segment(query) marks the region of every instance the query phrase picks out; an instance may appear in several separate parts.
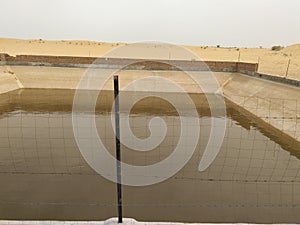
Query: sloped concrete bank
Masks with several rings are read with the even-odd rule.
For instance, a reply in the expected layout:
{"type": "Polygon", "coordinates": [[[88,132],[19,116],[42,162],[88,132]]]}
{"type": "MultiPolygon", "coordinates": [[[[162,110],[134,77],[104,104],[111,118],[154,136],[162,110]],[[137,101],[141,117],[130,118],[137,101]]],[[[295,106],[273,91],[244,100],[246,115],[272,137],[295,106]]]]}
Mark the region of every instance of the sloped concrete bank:
{"type": "Polygon", "coordinates": [[[295,87],[270,81],[263,80],[256,78],[249,77],[245,75],[231,73],[225,82],[224,79],[225,75],[217,74],[219,80],[223,80],[222,89],[225,97],[234,104],[238,106],[238,108],[249,116],[256,117],[253,119],[260,119],[257,121],[269,126],[270,130],[275,132],[279,131],[280,135],[286,138],[291,137],[298,143],[300,140],[300,88],[295,87]]]}
{"type": "Polygon", "coordinates": [[[9,66],[0,66],[0,94],[3,93],[16,90],[23,87],[18,79],[15,75],[14,73],[9,66]]]}
{"type": "MultiPolygon", "coordinates": [[[[259,123],[264,123],[277,132],[295,140],[296,142],[300,142],[300,88],[276,82],[266,80],[245,75],[239,73],[221,72],[213,72],[216,77],[225,96],[231,103],[236,105],[241,110],[258,120],[259,123]]],[[[76,89],[79,82],[84,76],[86,72],[86,68],[70,68],[58,67],[36,66],[0,66],[0,93],[4,93],[21,88],[63,89],[76,89]]],[[[123,70],[118,72],[120,79],[120,83],[121,89],[125,87],[130,83],[139,79],[150,76],[154,76],[164,77],[171,80],[181,86],[187,93],[202,93],[201,89],[186,73],[179,71],[123,70]]],[[[144,81],[138,85],[133,85],[129,91],[154,91],[173,92],[172,87],[160,87],[159,83],[154,80],[150,81],[144,81]]],[[[208,83],[213,74],[208,71],[189,71],[196,76],[202,76],[208,83]]],[[[107,81],[104,86],[103,90],[113,90],[113,85],[112,81],[107,81]]],[[[104,77],[102,76],[104,69],[98,68],[99,77],[94,78],[101,82],[105,81],[104,77]]]]}

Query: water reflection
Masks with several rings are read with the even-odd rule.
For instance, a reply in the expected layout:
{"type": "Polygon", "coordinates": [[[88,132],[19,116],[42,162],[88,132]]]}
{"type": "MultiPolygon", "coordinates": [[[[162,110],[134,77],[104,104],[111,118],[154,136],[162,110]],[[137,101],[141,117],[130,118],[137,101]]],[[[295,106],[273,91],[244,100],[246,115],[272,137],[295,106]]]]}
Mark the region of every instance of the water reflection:
{"type": "MultiPolygon", "coordinates": [[[[204,172],[198,172],[198,166],[209,137],[210,127],[210,111],[204,96],[198,95],[191,95],[198,108],[201,125],[201,135],[197,150],[187,165],[173,177],[162,183],[145,187],[124,187],[124,216],[143,221],[217,222],[292,223],[299,222],[300,216],[298,212],[300,204],[300,162],[297,157],[298,143],[279,137],[272,133],[255,121],[251,121],[239,113],[235,108],[228,106],[227,132],[220,152],[213,164],[204,172]]],[[[116,216],[116,186],[95,173],[85,162],[78,149],[73,135],[71,110],[74,92],[62,90],[25,90],[0,96],[1,113],[0,118],[0,219],[46,219],[69,220],[102,220],[116,216]]],[[[135,165],[147,165],[160,161],[169,155],[177,144],[180,133],[180,122],[174,107],[161,99],[147,98],[137,104],[131,113],[130,124],[134,134],[142,139],[149,136],[147,125],[153,116],[159,116],[165,120],[168,129],[167,136],[159,147],[149,152],[137,152],[122,146],[122,154],[124,162],[135,165]]],[[[111,92],[105,92],[98,98],[96,121],[99,135],[107,148],[114,155],[114,139],[110,115],[113,96],[111,92]]],[[[134,93],[128,93],[128,97],[134,93]]]]}

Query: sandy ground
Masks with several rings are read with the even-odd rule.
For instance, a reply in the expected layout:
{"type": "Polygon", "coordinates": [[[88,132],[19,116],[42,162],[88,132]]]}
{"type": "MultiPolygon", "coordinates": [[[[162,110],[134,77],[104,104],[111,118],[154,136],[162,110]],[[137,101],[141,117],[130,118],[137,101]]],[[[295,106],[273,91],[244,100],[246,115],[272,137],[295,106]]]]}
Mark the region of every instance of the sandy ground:
{"type": "Polygon", "coordinates": [[[165,46],[161,44],[144,44],[140,45],[133,51],[131,47],[129,52],[123,49],[125,51],[116,51],[117,47],[126,46],[131,46],[124,43],[109,43],[85,41],[63,41],[28,40],[8,39],[0,38],[0,52],[4,52],[13,55],[21,54],[36,55],[55,55],[97,57],[106,55],[109,57],[135,57],[148,58],[171,59],[181,59],[198,60],[197,56],[202,60],[225,61],[233,61],[252,62],[259,63],[259,72],[269,74],[286,77],[287,72],[287,68],[290,60],[290,64],[287,77],[294,79],[300,80],[300,44],[287,47],[279,51],[272,51],[271,49],[259,48],[224,48],[197,46],[182,46],[178,47],[170,46],[165,46]],[[179,50],[183,47],[192,52],[189,53],[179,50]],[[198,55],[193,57],[192,54],[198,55]]]}

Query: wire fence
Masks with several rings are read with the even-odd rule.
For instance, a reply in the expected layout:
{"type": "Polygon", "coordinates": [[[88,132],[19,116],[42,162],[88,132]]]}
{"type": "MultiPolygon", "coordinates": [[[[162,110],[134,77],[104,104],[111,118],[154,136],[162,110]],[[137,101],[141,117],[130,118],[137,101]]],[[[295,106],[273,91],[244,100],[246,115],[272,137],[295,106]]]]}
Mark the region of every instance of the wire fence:
{"type": "MultiPolygon", "coordinates": [[[[258,207],[272,209],[293,208],[300,207],[300,165],[299,142],[287,139],[279,132],[270,130],[261,121],[270,124],[291,137],[298,137],[300,129],[300,100],[296,99],[264,98],[244,96],[232,96],[232,100],[239,103],[239,107],[228,103],[227,114],[226,134],[220,152],[210,167],[205,172],[198,172],[198,166],[209,138],[211,126],[211,120],[208,114],[201,115],[201,108],[199,112],[199,116],[201,127],[200,139],[194,155],[184,168],[171,178],[163,183],[148,187],[141,188],[125,187],[125,199],[124,206],[139,208],[147,207],[170,208],[174,207],[201,208],[247,208],[258,207]],[[246,110],[260,119],[255,121],[240,109],[246,110]]],[[[0,194],[0,205],[5,208],[15,205],[42,207],[47,205],[61,207],[111,207],[116,206],[114,185],[103,178],[98,174],[86,163],[77,146],[73,132],[71,111],[34,111],[34,104],[30,110],[18,107],[2,113],[0,117],[0,177],[3,182],[0,188],[4,194],[0,194]]],[[[128,164],[137,165],[149,165],[163,160],[175,149],[181,134],[179,117],[173,111],[172,106],[153,98],[141,103],[142,107],[155,105],[159,112],[153,113],[142,112],[137,109],[130,117],[130,125],[133,133],[139,138],[147,138],[150,134],[148,125],[153,116],[159,116],[165,121],[167,128],[167,135],[161,144],[150,152],[137,152],[122,145],[122,160],[128,164]]],[[[110,153],[114,156],[115,138],[111,122],[111,112],[104,111],[96,113],[96,122],[99,136],[110,153]]],[[[104,105],[110,104],[109,97],[102,99],[104,105]]],[[[35,107],[41,108],[42,101],[35,107]]],[[[206,112],[205,104],[200,107],[206,112]]]]}
{"type": "Polygon", "coordinates": [[[274,130],[280,131],[288,136],[297,140],[298,142],[300,139],[300,100],[292,97],[288,99],[284,99],[277,97],[273,97],[265,96],[261,97],[256,95],[257,96],[249,96],[231,95],[231,99],[240,106],[239,108],[243,109],[247,112],[252,114],[255,118],[259,119],[266,124],[270,125],[274,130]]]}

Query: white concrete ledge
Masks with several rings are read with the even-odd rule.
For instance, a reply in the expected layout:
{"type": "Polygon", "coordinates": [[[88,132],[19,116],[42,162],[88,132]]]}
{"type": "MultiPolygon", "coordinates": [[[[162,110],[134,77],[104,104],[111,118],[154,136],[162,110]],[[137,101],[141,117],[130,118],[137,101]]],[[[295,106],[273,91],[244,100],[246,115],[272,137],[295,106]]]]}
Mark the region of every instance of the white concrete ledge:
{"type": "MultiPolygon", "coordinates": [[[[117,218],[112,218],[105,221],[0,221],[0,225],[117,225],[117,218]]],[[[203,225],[208,225],[213,223],[182,223],[162,222],[139,222],[133,219],[125,218],[122,224],[127,225],[185,225],[189,224],[194,225],[200,224],[203,225]]],[[[238,224],[242,225],[245,223],[240,223],[238,224]]],[[[232,224],[228,223],[226,224],[230,225],[232,224]]]]}
{"type": "MultiPolygon", "coordinates": [[[[119,224],[117,218],[112,218],[105,221],[55,221],[0,221],[0,225],[115,225],[119,224]]],[[[139,222],[133,219],[125,218],[124,218],[122,224],[127,225],[183,225],[184,223],[154,222],[139,222]]],[[[193,225],[198,225],[194,223],[193,225]]]]}

